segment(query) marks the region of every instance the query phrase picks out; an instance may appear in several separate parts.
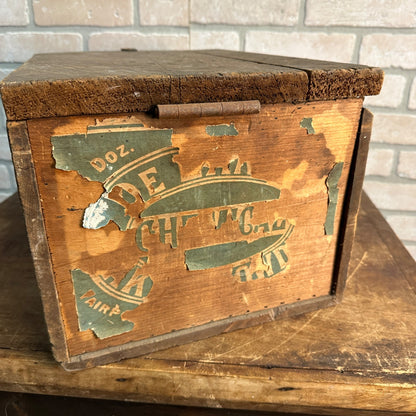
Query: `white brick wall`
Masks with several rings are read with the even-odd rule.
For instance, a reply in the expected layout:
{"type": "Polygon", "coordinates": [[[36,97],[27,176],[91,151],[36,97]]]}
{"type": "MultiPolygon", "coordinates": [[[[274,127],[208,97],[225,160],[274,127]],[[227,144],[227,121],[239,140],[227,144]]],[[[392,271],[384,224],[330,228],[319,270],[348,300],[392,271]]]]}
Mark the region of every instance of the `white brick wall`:
{"type": "Polygon", "coordinates": [[[0,45],[3,45],[0,49],[0,61],[7,62],[24,62],[30,58],[33,54],[38,53],[63,52],[71,52],[82,51],[82,36],[78,33],[62,33],[44,32],[40,33],[32,32],[8,32],[4,33],[0,33],[0,45]]]}
{"type": "Polygon", "coordinates": [[[359,61],[361,64],[385,67],[396,67],[406,69],[416,69],[416,56],[415,52],[416,48],[416,34],[396,34],[376,33],[363,36],[362,44],[361,44],[359,61]]]}
{"type": "Polygon", "coordinates": [[[161,25],[172,26],[189,26],[189,0],[139,0],[139,5],[140,23],[144,26],[150,25],[151,26],[161,25]]]}
{"type": "Polygon", "coordinates": [[[377,0],[308,0],[307,5],[305,24],[312,26],[348,26],[402,28],[411,28],[416,27],[416,23],[415,4],[414,0],[377,0]]]}
{"type": "Polygon", "coordinates": [[[33,0],[33,7],[35,23],[41,26],[66,26],[75,25],[98,26],[128,26],[133,24],[134,18],[134,13],[133,0],[73,0],[69,1],[65,0],[33,0]]]}
{"type": "Polygon", "coordinates": [[[138,50],[153,50],[155,49],[168,50],[187,49],[189,42],[189,38],[188,34],[167,34],[149,33],[125,32],[106,32],[102,33],[91,33],[89,40],[89,50],[96,51],[115,50],[119,50],[123,48],[134,48],[138,50]]]}
{"type": "Polygon", "coordinates": [[[29,11],[28,6],[26,0],[0,0],[0,26],[26,26],[29,22],[29,11]]]}
{"type": "Polygon", "coordinates": [[[365,98],[365,105],[370,106],[374,106],[395,108],[399,106],[403,100],[407,79],[402,75],[396,75],[386,74],[384,80],[382,89],[380,94],[376,96],[369,96],[365,98]]]}
{"type": "Polygon", "coordinates": [[[297,23],[300,10],[300,0],[240,0],[236,2],[233,0],[190,0],[191,8],[190,12],[191,16],[191,22],[203,24],[219,24],[242,25],[271,25],[292,26],[297,23]]]}
{"type": "MultiPolygon", "coordinates": [[[[365,188],[416,259],[416,240],[409,230],[415,228],[416,204],[416,0],[256,0],[105,0],[0,0],[0,79],[35,53],[95,50],[118,50],[122,48],[151,49],[200,49],[215,48],[250,51],[318,59],[367,64],[382,67],[386,73],[384,85],[380,96],[366,98],[365,103],[375,114],[372,141],[367,168],[365,188]]],[[[16,190],[9,149],[7,144],[4,116],[0,109],[0,201],[16,190]]]]}
{"type": "Polygon", "coordinates": [[[240,37],[238,32],[234,31],[222,31],[204,30],[192,29],[190,32],[190,49],[220,49],[235,50],[239,50],[240,44],[240,37]]]}

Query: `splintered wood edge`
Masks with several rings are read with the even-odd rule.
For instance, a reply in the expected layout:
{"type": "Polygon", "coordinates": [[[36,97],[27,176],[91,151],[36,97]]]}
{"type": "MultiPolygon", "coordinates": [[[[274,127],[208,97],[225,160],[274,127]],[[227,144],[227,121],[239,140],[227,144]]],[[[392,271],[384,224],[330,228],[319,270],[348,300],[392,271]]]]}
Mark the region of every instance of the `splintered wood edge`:
{"type": "Polygon", "coordinates": [[[348,274],[348,269],[356,228],[358,214],[361,198],[362,188],[363,184],[371,134],[373,115],[369,110],[364,108],[362,111],[352,160],[350,170],[341,219],[337,246],[338,250],[334,270],[334,275],[332,292],[336,295],[337,300],[340,301],[344,291],[348,274]]]}
{"type": "Polygon", "coordinates": [[[384,73],[380,68],[354,64],[320,61],[300,58],[286,57],[254,53],[231,51],[224,51],[208,50],[204,53],[216,56],[227,56],[239,60],[262,64],[273,65],[277,65],[281,67],[291,68],[294,70],[306,71],[309,80],[306,100],[310,101],[331,100],[333,99],[361,97],[367,96],[376,95],[380,93],[384,78],[384,73]]]}
{"type": "Polygon", "coordinates": [[[28,135],[26,122],[10,122],[7,124],[12,152],[13,161],[17,179],[20,199],[24,212],[25,222],[37,280],[41,295],[43,307],[53,352],[57,360],[62,361],[68,359],[67,351],[58,299],[54,281],[51,260],[42,213],[42,209],[38,189],[28,135]]]}

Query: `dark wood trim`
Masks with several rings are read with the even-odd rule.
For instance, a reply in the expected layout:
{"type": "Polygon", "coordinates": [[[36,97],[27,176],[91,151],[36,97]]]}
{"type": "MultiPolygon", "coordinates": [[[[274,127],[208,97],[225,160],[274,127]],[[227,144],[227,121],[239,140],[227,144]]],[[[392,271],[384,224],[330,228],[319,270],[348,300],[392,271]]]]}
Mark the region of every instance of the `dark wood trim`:
{"type": "Polygon", "coordinates": [[[63,361],[68,359],[66,344],[63,329],[63,324],[55,286],[50,253],[43,220],[41,203],[35,174],[26,122],[9,122],[7,126],[9,136],[21,203],[23,207],[26,227],[38,285],[41,293],[42,303],[54,354],[58,361],[63,361]]]}
{"type": "Polygon", "coordinates": [[[106,364],[119,361],[127,358],[131,358],[157,351],[207,338],[217,335],[262,324],[276,320],[290,317],[335,305],[336,301],[334,296],[323,296],[323,297],[305,300],[293,304],[285,305],[275,308],[234,317],[232,317],[191,328],[185,329],[139,341],[136,341],[97,351],[74,356],[62,363],[63,367],[68,371],[79,370],[89,367],[106,364]]]}
{"type": "Polygon", "coordinates": [[[338,246],[335,266],[334,267],[334,281],[332,291],[336,296],[339,302],[342,298],[348,274],[348,270],[353,243],[355,235],[358,212],[360,204],[362,189],[365,173],[366,164],[370,141],[373,118],[372,112],[364,108],[362,111],[360,121],[353,157],[351,162],[350,171],[343,207],[343,211],[340,224],[340,229],[338,237],[338,246]]]}

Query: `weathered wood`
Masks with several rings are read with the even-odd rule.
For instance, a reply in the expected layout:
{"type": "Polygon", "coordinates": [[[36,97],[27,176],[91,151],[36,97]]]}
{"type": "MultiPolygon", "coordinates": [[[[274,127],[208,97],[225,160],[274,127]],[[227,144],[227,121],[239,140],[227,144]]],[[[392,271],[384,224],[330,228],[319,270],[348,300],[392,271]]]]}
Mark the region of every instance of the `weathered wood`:
{"type": "Polygon", "coordinates": [[[29,241],[33,260],[38,280],[37,280],[42,296],[44,313],[48,317],[54,317],[48,321],[49,326],[48,328],[53,344],[54,353],[59,360],[66,360],[68,357],[66,351],[66,345],[63,333],[63,323],[61,319],[60,309],[56,295],[55,281],[51,277],[53,274],[49,248],[45,231],[37,182],[35,175],[31,150],[27,130],[26,122],[10,122],[7,124],[14,166],[19,189],[19,194],[24,211],[27,231],[30,236],[29,241]]]}
{"type": "Polygon", "coordinates": [[[339,250],[340,254],[334,268],[334,283],[333,290],[337,296],[337,300],[341,301],[348,274],[348,269],[350,262],[350,256],[356,228],[356,223],[361,197],[362,187],[364,179],[368,152],[371,135],[373,116],[369,110],[363,108],[361,116],[357,140],[355,146],[353,160],[350,171],[349,184],[345,199],[343,216],[341,221],[339,239],[339,250]]]}
{"type": "Polygon", "coordinates": [[[0,89],[8,120],[17,120],[45,117],[147,111],[154,105],[225,101],[258,100],[263,104],[360,97],[378,94],[381,88],[383,73],[379,69],[357,65],[336,63],[227,51],[194,51],[172,52],[144,51],[138,52],[94,52],[36,55],[0,83],[0,89]]]}
{"type": "Polygon", "coordinates": [[[244,63],[224,57],[214,57],[195,52],[152,52],[97,52],[37,55],[6,78],[0,85],[0,91],[8,120],[15,120],[59,116],[146,111],[159,104],[175,104],[203,102],[259,100],[263,103],[302,101],[306,99],[308,78],[305,72],[272,65],[268,66],[249,62],[244,63]]]}
{"type": "MultiPolygon", "coordinates": [[[[362,99],[292,105],[264,106],[259,115],[224,116],[195,120],[156,120],[142,113],[132,117],[104,118],[85,117],[28,121],[29,135],[54,273],[38,275],[43,285],[55,284],[61,309],[67,357],[65,367],[71,369],[112,361],[256,324],[334,304],[331,293],[334,265],[337,260],[337,248],[343,241],[337,239],[343,204],[351,164],[362,99]],[[177,237],[162,238],[160,217],[149,216],[159,223],[159,238],[144,233],[137,235],[142,220],[138,218],[134,226],[121,232],[114,222],[101,231],[82,227],[86,208],[100,198],[105,188],[96,180],[90,181],[71,168],[58,158],[59,143],[66,143],[76,133],[91,131],[100,135],[104,150],[90,157],[118,157],[104,140],[104,132],[118,130],[124,122],[126,135],[136,125],[145,132],[167,132],[166,128],[173,128],[172,143],[175,160],[167,175],[175,174],[176,164],[180,165],[181,182],[214,180],[219,183],[239,172],[238,181],[262,179],[261,185],[271,183],[282,195],[270,198],[228,202],[234,211],[213,205],[198,207],[198,218],[190,207],[183,210],[189,223],[178,217],[182,224],[177,237]],[[123,283],[140,256],[146,256],[139,272],[154,282],[150,301],[124,313],[120,327],[128,322],[131,328],[106,335],[107,327],[83,327],[84,313],[106,307],[107,315],[115,309],[108,302],[97,297],[95,285],[83,288],[79,294],[74,281],[99,276],[115,281],[111,291],[123,283]],[[281,228],[281,236],[295,228],[284,248],[280,248],[279,270],[265,266],[261,256],[255,253],[223,263],[194,268],[187,258],[189,252],[220,243],[227,244],[244,239],[245,244],[255,243],[272,231],[272,223],[281,228]],[[326,236],[324,224],[328,215],[328,178],[336,165],[344,167],[336,188],[338,209],[333,213],[334,233],[326,236]],[[86,312],[78,311],[88,302],[92,302],[86,312]],[[254,206],[247,215],[248,202],[254,206]],[[217,136],[215,128],[221,128],[221,134],[217,136]],[[235,272],[237,266],[244,271],[235,272]]],[[[149,210],[155,203],[147,205],[139,198],[134,204],[124,205],[127,214],[149,210]]],[[[219,251],[215,256],[207,255],[202,260],[216,261],[223,254],[219,251]]],[[[112,189],[107,189],[112,200],[123,202],[112,189]]],[[[46,315],[47,322],[55,322],[55,311],[46,315]]],[[[75,146],[64,151],[71,155],[78,151],[75,146]]],[[[38,240],[31,235],[35,249],[38,240]]],[[[120,328],[113,323],[111,331],[120,328]]],[[[168,218],[177,215],[175,209],[168,218]]],[[[52,344],[57,343],[52,332],[52,344]]],[[[220,250],[228,252],[229,245],[220,250]]],[[[44,257],[45,269],[49,260],[44,257]]]]}
{"type": "Polygon", "coordinates": [[[139,358],[75,373],[67,373],[54,361],[50,352],[34,281],[34,270],[29,268],[30,258],[28,251],[18,249],[26,244],[16,196],[0,205],[1,243],[1,282],[8,292],[0,291],[0,328],[8,328],[0,333],[0,386],[2,390],[73,396],[214,407],[338,415],[375,415],[377,411],[413,414],[416,409],[415,357],[416,327],[416,295],[407,282],[416,276],[416,264],[368,198],[363,195],[347,284],[343,302],[332,308],[254,328],[237,331],[139,358]],[[10,263],[16,266],[8,270],[10,263]],[[36,334],[39,339],[33,344],[36,334]]]}
{"type": "Polygon", "coordinates": [[[305,71],[308,75],[309,82],[307,96],[307,100],[315,100],[359,97],[371,95],[376,95],[380,93],[384,77],[384,73],[380,68],[368,67],[363,65],[322,61],[291,57],[285,57],[253,53],[245,53],[233,51],[205,51],[204,53],[214,56],[227,56],[227,57],[260,64],[275,65],[305,71]]]}

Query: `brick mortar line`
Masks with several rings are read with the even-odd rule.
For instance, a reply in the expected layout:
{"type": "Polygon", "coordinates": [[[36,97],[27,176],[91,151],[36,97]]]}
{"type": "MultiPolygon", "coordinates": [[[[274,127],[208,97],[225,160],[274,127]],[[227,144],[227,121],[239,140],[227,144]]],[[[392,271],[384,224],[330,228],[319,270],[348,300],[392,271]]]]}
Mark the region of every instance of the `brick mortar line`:
{"type": "Polygon", "coordinates": [[[405,151],[416,151],[416,142],[414,145],[408,144],[404,145],[398,144],[391,144],[380,142],[371,142],[370,145],[370,150],[375,149],[379,149],[384,150],[388,149],[397,150],[398,152],[405,151]]]}
{"type": "Polygon", "coordinates": [[[287,26],[283,25],[257,24],[237,24],[215,23],[207,23],[189,22],[189,28],[199,29],[203,28],[207,30],[230,30],[234,29],[237,30],[243,28],[249,31],[270,31],[290,33],[295,32],[308,33],[321,32],[330,34],[337,33],[360,34],[364,35],[381,34],[401,34],[416,35],[416,28],[387,28],[371,27],[337,26],[309,26],[296,24],[287,26]]]}
{"type": "Polygon", "coordinates": [[[394,210],[384,209],[382,210],[387,216],[396,217],[403,215],[412,217],[416,217],[416,211],[406,211],[394,210]]]}
{"type": "Polygon", "coordinates": [[[300,2],[299,9],[297,27],[300,29],[304,27],[306,15],[306,0],[301,0],[300,2]]]}
{"type": "Polygon", "coordinates": [[[164,25],[140,25],[140,13],[137,11],[137,24],[134,17],[133,25],[116,26],[84,25],[52,25],[42,26],[31,23],[25,26],[0,26],[0,33],[5,32],[13,32],[17,33],[28,32],[48,32],[52,31],[58,33],[65,31],[119,31],[117,30],[126,31],[136,29],[155,29],[168,32],[172,29],[179,29],[186,30],[194,29],[212,31],[220,30],[239,31],[239,30],[264,32],[268,31],[290,33],[318,33],[334,34],[338,33],[367,35],[376,34],[401,34],[416,35],[416,28],[410,28],[406,29],[400,28],[380,28],[364,27],[342,26],[317,26],[293,25],[289,26],[279,25],[262,25],[248,24],[250,25],[238,24],[210,23],[204,24],[191,22],[186,26],[164,25]]]}
{"type": "Polygon", "coordinates": [[[387,183],[395,185],[414,185],[416,188],[416,180],[414,179],[409,178],[401,177],[393,173],[392,175],[385,177],[386,176],[374,175],[366,175],[364,180],[368,183],[376,183],[380,182],[387,183]]]}

